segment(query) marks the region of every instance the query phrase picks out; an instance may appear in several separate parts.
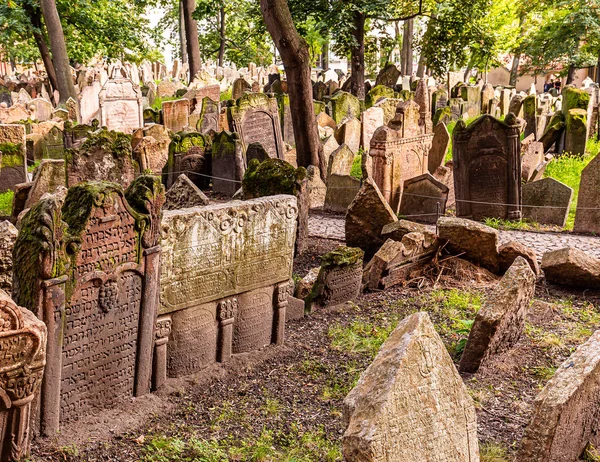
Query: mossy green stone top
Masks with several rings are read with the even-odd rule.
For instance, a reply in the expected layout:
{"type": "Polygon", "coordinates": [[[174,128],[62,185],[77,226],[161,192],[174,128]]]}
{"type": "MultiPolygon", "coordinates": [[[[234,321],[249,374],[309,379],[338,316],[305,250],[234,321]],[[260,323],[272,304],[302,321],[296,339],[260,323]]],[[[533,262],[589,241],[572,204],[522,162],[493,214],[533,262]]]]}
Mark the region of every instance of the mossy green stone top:
{"type": "Polygon", "coordinates": [[[244,197],[247,199],[282,194],[296,195],[298,192],[299,183],[303,181],[307,175],[306,169],[302,167],[296,169],[292,165],[285,161],[280,159],[267,159],[261,163],[256,159],[252,159],[249,163],[242,182],[244,197]]]}
{"type": "Polygon", "coordinates": [[[355,265],[359,262],[363,262],[364,254],[363,249],[352,247],[341,246],[336,249],[322,256],[321,257],[321,269],[328,269],[334,267],[338,267],[355,265]]]}

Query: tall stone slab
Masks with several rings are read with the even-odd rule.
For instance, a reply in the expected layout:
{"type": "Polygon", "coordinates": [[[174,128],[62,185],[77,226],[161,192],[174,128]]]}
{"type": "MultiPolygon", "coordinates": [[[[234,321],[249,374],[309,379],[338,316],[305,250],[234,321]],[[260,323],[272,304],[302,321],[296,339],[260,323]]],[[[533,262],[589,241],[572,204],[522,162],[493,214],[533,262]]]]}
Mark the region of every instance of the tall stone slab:
{"type": "Polygon", "coordinates": [[[243,150],[243,147],[238,135],[227,131],[223,131],[214,137],[212,145],[212,163],[213,185],[213,191],[232,197],[241,186],[245,170],[246,161],[243,150]]]}
{"type": "Polygon", "coordinates": [[[536,94],[525,96],[522,102],[523,117],[526,123],[524,131],[524,137],[527,137],[532,134],[537,137],[537,116],[536,94]]]}
{"type": "Polygon", "coordinates": [[[4,291],[0,289],[0,316],[2,320],[2,327],[0,331],[0,383],[3,405],[0,411],[0,460],[5,461],[29,460],[30,439],[33,432],[30,428],[32,412],[32,404],[38,395],[42,382],[45,364],[47,333],[46,326],[30,311],[16,305],[4,291]]]}
{"type": "Polygon", "coordinates": [[[220,104],[218,101],[214,101],[209,97],[203,97],[201,105],[201,112],[195,127],[197,131],[203,134],[209,134],[211,131],[217,133],[220,131],[219,119],[220,109],[220,104]]]}
{"type": "Polygon", "coordinates": [[[431,109],[431,101],[426,79],[420,79],[417,83],[414,100],[419,106],[419,124],[422,134],[428,134],[432,133],[433,129],[431,109]]]}
{"type": "Polygon", "coordinates": [[[270,98],[266,94],[258,93],[246,93],[237,100],[236,104],[229,109],[234,131],[239,134],[245,149],[250,143],[258,142],[263,146],[271,158],[275,158],[284,159],[285,155],[277,102],[276,98],[270,98]]]}
{"type": "Polygon", "coordinates": [[[83,183],[71,188],[62,207],[57,196],[49,196],[39,202],[24,216],[14,252],[16,265],[13,294],[18,304],[29,307],[48,327],[47,363],[41,402],[41,432],[46,435],[55,434],[63,423],[103,408],[111,407],[120,400],[150,392],[155,322],[158,305],[158,288],[160,265],[159,233],[161,208],[164,201],[164,190],[158,177],[141,176],[124,192],[117,184],[98,182],[83,183]]]}
{"type": "Polygon", "coordinates": [[[461,372],[467,372],[474,373],[482,366],[491,362],[494,357],[512,348],[522,335],[529,306],[535,292],[535,275],[525,258],[517,257],[502,279],[494,288],[477,314],[470,332],[467,343],[462,355],[459,368],[461,372]]]}
{"type": "Polygon", "coordinates": [[[0,193],[10,190],[14,190],[16,185],[27,181],[26,142],[25,126],[21,124],[0,124],[0,193]]]}
{"type": "Polygon", "coordinates": [[[272,343],[282,343],[284,339],[284,326],[289,284],[291,276],[298,210],[295,197],[280,195],[244,201],[238,201],[165,213],[162,223],[162,260],[160,311],[161,319],[168,319],[172,323],[166,346],[166,360],[162,367],[167,369],[156,373],[175,377],[191,374],[217,361],[225,362],[234,354],[253,351],[272,343]]]}
{"type": "Polygon", "coordinates": [[[384,110],[380,107],[371,107],[362,113],[362,133],[361,144],[363,148],[363,153],[368,154],[370,147],[371,140],[375,131],[380,127],[384,125],[384,110]]]}
{"type": "Polygon", "coordinates": [[[374,361],[362,374],[357,384],[344,400],[344,416],[347,426],[342,442],[342,452],[347,462],[449,461],[478,462],[479,456],[475,407],[460,376],[427,313],[414,313],[402,321],[382,346],[374,361]]]}
{"type": "Polygon", "coordinates": [[[360,119],[361,111],[360,101],[353,95],[344,91],[338,91],[330,100],[331,111],[330,115],[338,125],[348,118],[353,118],[360,119]]]}
{"type": "Polygon", "coordinates": [[[117,80],[107,80],[99,94],[100,124],[110,130],[118,131],[129,134],[144,126],[142,93],[139,86],[130,80],[126,79],[121,79],[117,80]]]}
{"type": "Polygon", "coordinates": [[[203,135],[197,132],[181,132],[174,135],[169,147],[169,159],[163,173],[167,188],[169,189],[180,173],[184,173],[201,189],[206,189],[210,183],[211,169],[211,161],[209,154],[212,141],[208,135],[203,135]]]}
{"type": "Polygon", "coordinates": [[[579,460],[589,444],[595,448],[600,447],[600,436],[598,432],[598,384],[600,372],[600,330],[596,330],[585,344],[580,345],[574,353],[561,365],[536,398],[533,404],[533,415],[523,437],[517,460],[536,462],[569,462],[579,460]]]}
{"type": "Polygon", "coordinates": [[[181,100],[167,101],[162,102],[162,110],[163,124],[169,129],[176,133],[182,131],[189,126],[190,110],[190,101],[186,99],[179,99],[181,100]]]}
{"type": "Polygon", "coordinates": [[[432,145],[428,155],[428,169],[429,173],[434,174],[439,167],[443,166],[448,150],[450,143],[450,135],[444,122],[439,122],[433,130],[433,134],[432,145]]]}
{"type": "Polygon", "coordinates": [[[509,114],[503,123],[489,115],[482,116],[467,127],[463,121],[458,121],[453,134],[453,155],[454,179],[457,213],[458,217],[470,217],[476,221],[489,217],[504,219],[521,219],[521,156],[520,127],[515,116],[509,114]]]}
{"type": "Polygon", "coordinates": [[[600,196],[597,191],[600,191],[600,156],[596,155],[583,170],[581,176],[574,227],[574,232],[589,233],[600,233],[600,196]]]}
{"type": "Polygon", "coordinates": [[[388,126],[383,126],[376,130],[371,141],[369,155],[372,159],[372,177],[379,189],[394,211],[398,212],[403,185],[406,180],[428,172],[428,155],[432,147],[433,135],[429,134],[406,138],[402,135],[401,131],[392,129],[388,126]]]}

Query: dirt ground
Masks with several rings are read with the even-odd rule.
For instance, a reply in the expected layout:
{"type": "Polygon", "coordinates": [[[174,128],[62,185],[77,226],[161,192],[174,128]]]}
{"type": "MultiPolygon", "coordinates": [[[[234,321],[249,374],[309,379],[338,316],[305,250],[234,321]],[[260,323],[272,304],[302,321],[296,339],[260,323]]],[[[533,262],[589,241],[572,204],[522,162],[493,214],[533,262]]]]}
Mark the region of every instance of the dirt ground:
{"type": "MultiPolygon", "coordinates": [[[[465,337],[464,322],[472,319],[494,282],[448,277],[439,278],[436,286],[433,278],[419,278],[410,286],[363,294],[353,303],[312,313],[303,319],[287,323],[285,346],[269,346],[252,354],[237,356],[224,365],[218,364],[182,380],[170,380],[165,388],[151,395],[124,403],[122,408],[86,417],[66,426],[58,437],[34,440],[32,459],[36,461],[265,461],[278,460],[313,461],[341,460],[341,439],[345,428],[343,420],[343,400],[362,372],[370,363],[384,340],[402,318],[417,311],[427,311],[457,364],[465,337]]],[[[477,408],[479,437],[483,448],[483,461],[508,461],[515,452],[532,412],[531,402],[560,364],[600,326],[600,291],[573,291],[547,285],[543,279],[538,281],[525,332],[515,347],[489,367],[463,377],[477,408]],[[498,458],[485,458],[486,452],[499,454],[498,458]]],[[[319,264],[318,256],[342,243],[333,240],[313,239],[309,251],[296,260],[294,274],[301,276],[319,264]]]]}

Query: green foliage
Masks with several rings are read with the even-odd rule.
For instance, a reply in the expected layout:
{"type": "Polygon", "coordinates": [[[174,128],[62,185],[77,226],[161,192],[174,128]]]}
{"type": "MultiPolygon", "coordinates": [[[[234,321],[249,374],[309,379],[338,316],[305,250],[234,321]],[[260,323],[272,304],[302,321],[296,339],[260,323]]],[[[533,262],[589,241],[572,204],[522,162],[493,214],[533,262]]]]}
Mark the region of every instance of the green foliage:
{"type": "Polygon", "coordinates": [[[12,211],[12,204],[14,197],[14,192],[9,190],[9,191],[0,194],[0,215],[7,216],[11,215],[12,211]]]}
{"type": "Polygon", "coordinates": [[[509,230],[539,230],[540,227],[538,223],[532,221],[524,220],[508,220],[496,218],[484,218],[484,224],[491,227],[496,229],[509,230]]]}
{"type": "Polygon", "coordinates": [[[330,327],[328,333],[331,340],[332,348],[351,353],[365,353],[374,358],[382,345],[397,325],[400,319],[397,315],[393,314],[386,319],[382,319],[381,322],[375,323],[359,320],[355,321],[348,325],[337,324],[330,327]]]}
{"type": "Polygon", "coordinates": [[[507,449],[503,446],[497,443],[491,442],[483,442],[480,446],[480,462],[510,462],[511,459],[508,454],[507,449]]]}
{"type": "Polygon", "coordinates": [[[360,154],[354,157],[353,162],[350,173],[350,176],[354,177],[356,179],[361,180],[362,178],[362,155],[365,155],[361,147],[361,150],[362,154],[360,154]]]}

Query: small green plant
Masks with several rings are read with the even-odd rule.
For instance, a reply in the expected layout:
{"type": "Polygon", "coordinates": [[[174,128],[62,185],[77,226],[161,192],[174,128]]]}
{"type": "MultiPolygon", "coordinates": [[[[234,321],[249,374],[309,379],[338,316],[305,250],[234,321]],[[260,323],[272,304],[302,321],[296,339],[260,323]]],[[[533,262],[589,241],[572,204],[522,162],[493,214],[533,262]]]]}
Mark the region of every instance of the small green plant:
{"type": "Polygon", "coordinates": [[[0,215],[7,216],[11,215],[12,211],[12,206],[14,195],[14,191],[8,191],[0,194],[0,215]]]}
{"type": "Polygon", "coordinates": [[[583,461],[586,462],[600,462],[600,451],[595,448],[591,443],[588,443],[588,444],[584,451],[583,456],[583,461]]]}
{"type": "Polygon", "coordinates": [[[484,224],[488,226],[496,229],[505,230],[539,230],[541,226],[537,223],[532,221],[524,220],[507,220],[495,218],[484,218],[484,224]]]}
{"type": "Polygon", "coordinates": [[[556,367],[550,366],[540,366],[536,367],[530,368],[535,376],[539,379],[545,382],[549,380],[549,379],[553,377],[557,369],[556,367]]]}
{"type": "Polygon", "coordinates": [[[374,358],[381,346],[396,326],[399,320],[397,316],[390,316],[386,322],[382,320],[382,325],[378,325],[368,322],[360,320],[354,321],[349,326],[335,325],[329,328],[328,334],[332,341],[332,348],[352,353],[367,353],[370,357],[374,358]]]}
{"type": "Polygon", "coordinates": [[[225,91],[220,93],[220,101],[227,101],[232,99],[232,88],[229,88],[225,91]]]}
{"type": "Polygon", "coordinates": [[[362,178],[362,156],[366,154],[363,151],[361,147],[359,150],[359,154],[354,157],[353,162],[351,169],[350,175],[355,178],[359,180],[363,179],[362,178]]]}
{"type": "Polygon", "coordinates": [[[485,442],[480,445],[480,462],[511,462],[507,452],[506,448],[501,445],[497,443],[491,442],[485,442]]]}
{"type": "Polygon", "coordinates": [[[454,333],[461,338],[455,343],[453,349],[455,354],[462,354],[466,345],[468,338],[467,338],[470,332],[474,322],[474,320],[454,319],[453,329],[454,333]]]}

